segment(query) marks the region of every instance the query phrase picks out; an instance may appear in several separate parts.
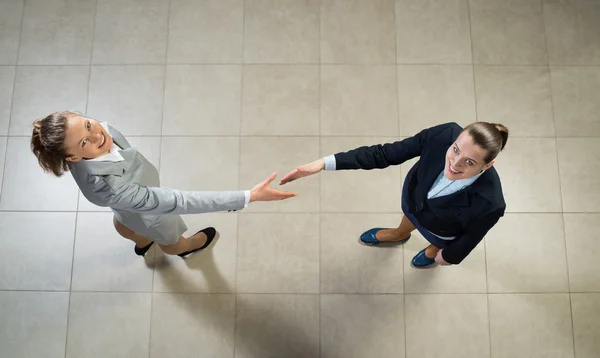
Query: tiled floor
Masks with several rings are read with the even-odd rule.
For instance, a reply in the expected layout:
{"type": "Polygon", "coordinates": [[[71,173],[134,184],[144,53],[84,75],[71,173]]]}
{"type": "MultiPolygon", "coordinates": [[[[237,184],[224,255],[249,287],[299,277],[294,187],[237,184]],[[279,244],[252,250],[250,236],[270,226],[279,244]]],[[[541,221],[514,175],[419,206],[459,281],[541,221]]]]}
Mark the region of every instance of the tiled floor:
{"type": "Polygon", "coordinates": [[[598,358],[600,347],[600,0],[0,0],[0,357],[153,357],[419,358],[448,356],[466,358],[598,358]],[[502,122],[513,133],[498,163],[509,211],[462,265],[421,271],[409,267],[410,260],[425,244],[417,233],[405,247],[369,248],[357,244],[358,234],[374,226],[395,226],[400,220],[400,184],[413,161],[382,171],[326,173],[289,185],[302,196],[286,202],[253,204],[246,211],[184,217],[191,231],[212,224],[222,233],[215,247],[185,261],[153,250],[145,260],[133,255],[132,244],[120,238],[111,225],[111,213],[86,202],[69,176],[58,179],[42,173],[27,145],[32,120],[58,109],[77,110],[115,125],[159,168],[164,186],[206,190],[247,189],[276,170],[280,176],[298,164],[357,146],[398,140],[437,123],[455,121],[464,125],[476,120],[502,122]]]}

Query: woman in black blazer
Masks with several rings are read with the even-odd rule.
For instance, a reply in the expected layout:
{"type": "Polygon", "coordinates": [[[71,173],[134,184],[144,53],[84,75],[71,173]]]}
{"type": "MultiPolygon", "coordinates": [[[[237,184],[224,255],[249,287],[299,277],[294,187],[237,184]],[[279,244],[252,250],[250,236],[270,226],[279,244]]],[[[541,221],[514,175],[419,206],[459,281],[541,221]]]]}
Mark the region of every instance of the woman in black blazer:
{"type": "Polygon", "coordinates": [[[415,136],[393,143],[358,148],[323,158],[297,168],[280,180],[282,184],[326,170],[382,169],[392,165],[398,165],[419,155],[420,159],[407,174],[402,191],[402,208],[404,215],[398,228],[393,229],[377,228],[370,229],[360,236],[361,242],[368,245],[376,245],[383,242],[406,242],[415,228],[431,243],[411,260],[414,268],[425,268],[437,263],[444,265],[459,264],[476,246],[504,214],[506,206],[503,195],[499,176],[493,166],[496,157],[506,144],[509,130],[503,125],[484,122],[475,122],[462,129],[457,123],[447,123],[423,130],[415,136]]]}

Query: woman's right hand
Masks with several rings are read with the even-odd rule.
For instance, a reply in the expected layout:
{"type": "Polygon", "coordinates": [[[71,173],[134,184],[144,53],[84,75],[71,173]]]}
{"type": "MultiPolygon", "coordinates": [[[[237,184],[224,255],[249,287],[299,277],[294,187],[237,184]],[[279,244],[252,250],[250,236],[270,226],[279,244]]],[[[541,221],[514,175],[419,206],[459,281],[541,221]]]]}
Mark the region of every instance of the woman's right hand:
{"type": "Polygon", "coordinates": [[[280,180],[280,185],[283,185],[289,182],[308,176],[319,173],[321,171],[325,168],[325,162],[323,158],[317,160],[307,164],[298,167],[289,173],[284,177],[280,180]]]}
{"type": "Polygon", "coordinates": [[[249,202],[262,201],[274,201],[283,200],[297,196],[298,194],[291,192],[277,190],[270,187],[270,183],[275,179],[277,173],[274,173],[264,181],[256,185],[250,192],[250,198],[249,202]]]}

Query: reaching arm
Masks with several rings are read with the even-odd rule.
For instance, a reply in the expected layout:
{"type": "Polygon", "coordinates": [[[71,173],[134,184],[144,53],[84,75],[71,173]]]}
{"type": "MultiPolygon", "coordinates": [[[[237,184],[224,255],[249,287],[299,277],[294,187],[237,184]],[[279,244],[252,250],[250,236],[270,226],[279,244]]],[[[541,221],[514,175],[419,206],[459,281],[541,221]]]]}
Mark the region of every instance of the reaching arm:
{"type": "Polygon", "coordinates": [[[360,147],[346,152],[342,152],[319,159],[315,161],[299,167],[289,173],[281,180],[280,184],[284,184],[300,178],[315,174],[323,170],[355,170],[360,169],[364,170],[381,169],[385,168],[391,165],[398,165],[408,160],[421,155],[428,142],[434,137],[446,130],[450,130],[458,124],[444,124],[423,130],[414,136],[403,140],[391,143],[360,147]]]}
{"type": "Polygon", "coordinates": [[[295,193],[276,190],[271,188],[270,184],[277,175],[273,174],[268,178],[255,186],[252,190],[246,191],[184,191],[168,188],[141,186],[137,184],[130,184],[115,188],[108,187],[108,183],[104,182],[107,187],[102,188],[95,193],[95,203],[116,209],[151,214],[194,214],[221,211],[238,210],[243,208],[253,201],[269,201],[282,200],[296,196],[295,193]]]}
{"type": "Polygon", "coordinates": [[[248,195],[242,191],[224,191],[220,192],[202,191],[183,191],[167,188],[141,186],[136,184],[131,184],[120,188],[106,198],[108,206],[112,208],[129,211],[151,214],[194,214],[219,211],[238,210],[244,208],[249,200],[246,199],[248,195]]]}

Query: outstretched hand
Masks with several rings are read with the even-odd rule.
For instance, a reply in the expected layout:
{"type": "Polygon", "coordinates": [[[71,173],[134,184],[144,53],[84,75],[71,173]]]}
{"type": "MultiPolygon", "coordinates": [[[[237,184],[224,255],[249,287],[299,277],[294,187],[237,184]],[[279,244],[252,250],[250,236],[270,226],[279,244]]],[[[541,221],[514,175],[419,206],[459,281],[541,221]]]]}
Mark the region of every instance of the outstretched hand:
{"type": "Polygon", "coordinates": [[[257,201],[274,201],[283,200],[294,197],[299,195],[296,193],[278,190],[270,187],[270,183],[276,178],[277,174],[275,172],[264,181],[256,185],[250,192],[250,202],[257,201]]]}
{"type": "Polygon", "coordinates": [[[310,163],[300,166],[295,169],[282,178],[279,185],[283,185],[289,182],[308,176],[315,174],[323,170],[325,166],[324,159],[320,159],[310,163]]]}

